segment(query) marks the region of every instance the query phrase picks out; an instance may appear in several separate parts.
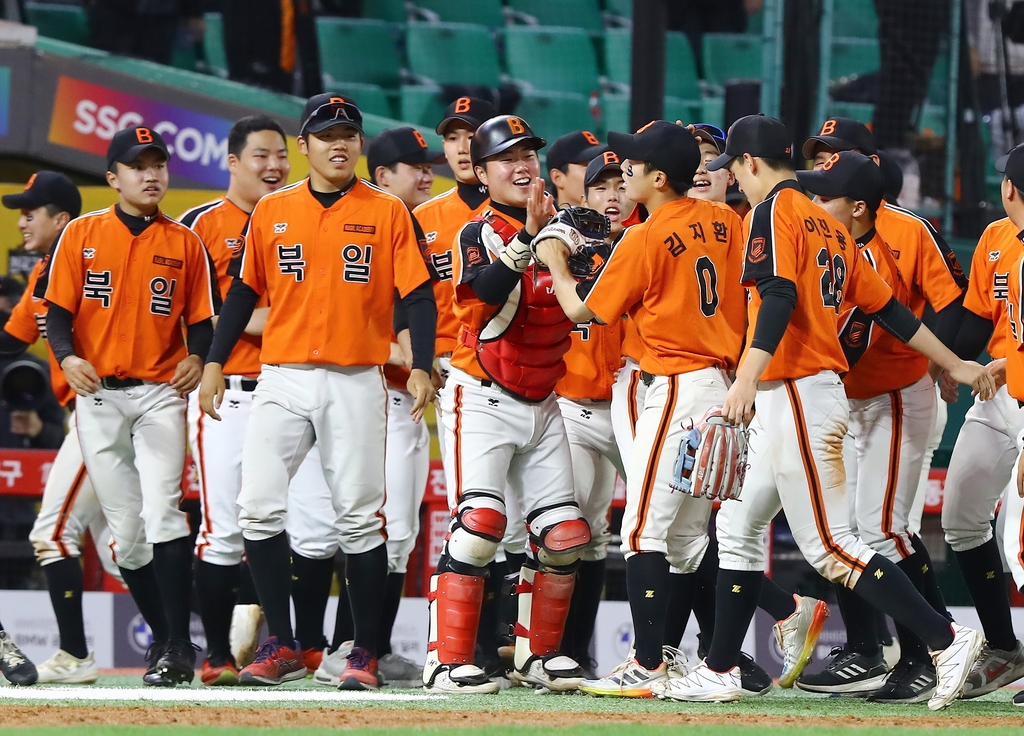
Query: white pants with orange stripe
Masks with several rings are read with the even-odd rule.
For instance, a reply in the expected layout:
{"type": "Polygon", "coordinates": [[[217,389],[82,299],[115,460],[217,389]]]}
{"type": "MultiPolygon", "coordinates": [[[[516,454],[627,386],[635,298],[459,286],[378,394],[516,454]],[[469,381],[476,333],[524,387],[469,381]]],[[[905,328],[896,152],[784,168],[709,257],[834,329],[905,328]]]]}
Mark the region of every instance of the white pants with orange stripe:
{"type": "Polygon", "coordinates": [[[611,411],[611,421],[615,439],[623,466],[628,471],[631,460],[631,453],[639,417],[643,410],[647,386],[642,382],[639,364],[631,358],[626,356],[624,365],[616,375],[612,390],[611,411]]]}
{"type": "Polygon", "coordinates": [[[853,511],[851,526],[866,544],[896,564],[913,554],[909,529],[909,519],[936,413],[936,396],[934,383],[927,374],[912,385],[868,399],[849,399],[850,415],[847,442],[852,438],[855,450],[851,462],[846,462],[847,491],[851,496],[853,511]]]}
{"type": "Polygon", "coordinates": [[[1013,477],[1006,491],[1004,505],[1000,514],[1005,523],[1003,533],[1003,547],[1004,559],[1013,578],[1014,586],[1019,590],[1024,590],[1024,499],[1018,493],[1016,479],[1024,448],[1024,430],[1020,431],[1014,441],[1018,453],[1012,470],[1013,477]]]}
{"type": "Polygon", "coordinates": [[[172,541],[190,535],[186,515],[179,508],[186,447],[186,400],[168,384],[148,383],[125,389],[102,389],[87,397],[79,397],[76,403],[77,429],[84,460],[115,544],[113,554],[124,569],[146,557],[145,545],[172,541]]]}
{"type": "Polygon", "coordinates": [[[380,367],[345,367],[330,365],[297,364],[291,365],[264,365],[254,393],[243,444],[241,486],[238,497],[239,523],[245,539],[262,540],[287,531],[287,519],[295,508],[289,505],[290,485],[316,442],[319,447],[321,468],[333,508],[330,517],[340,549],[347,554],[358,554],[378,548],[386,539],[383,505],[385,500],[385,455],[387,424],[387,391],[380,367]]]}
{"type": "Polygon", "coordinates": [[[929,436],[917,490],[915,494],[908,521],[910,532],[915,535],[919,535],[921,531],[930,473],[933,457],[941,442],[948,419],[947,403],[941,399],[939,388],[937,384],[934,389],[936,394],[936,416],[929,436]]]}
{"type": "Polygon", "coordinates": [[[558,403],[565,425],[572,461],[574,485],[577,502],[591,529],[591,543],[584,549],[582,559],[589,562],[605,559],[610,539],[609,514],[614,493],[617,472],[625,475],[612,429],[610,401],[579,402],[560,396],[558,403]]]}
{"type": "MultiPolygon", "coordinates": [[[[29,536],[39,563],[44,566],[64,558],[81,556],[81,543],[86,530],[90,532],[100,561],[105,571],[120,580],[120,573],[110,545],[111,536],[94,489],[85,467],[76,427],[76,414],[72,412],[68,421],[68,431],[48,473],[38,514],[29,536]]],[[[131,550],[136,557],[123,561],[128,569],[137,569],[152,560],[152,546],[145,545],[131,550]]]]}
{"type": "Polygon", "coordinates": [[[942,515],[942,524],[946,540],[955,552],[963,552],[978,547],[992,539],[992,522],[996,507],[1008,484],[1014,484],[1013,469],[1018,452],[1016,443],[1018,434],[1024,429],[1024,411],[1003,385],[992,399],[983,402],[976,400],[966,414],[951,456],[945,482],[942,515]]]}
{"type": "Polygon", "coordinates": [[[389,400],[387,432],[386,480],[387,496],[384,509],[387,520],[388,572],[405,573],[410,555],[415,547],[420,525],[420,509],[425,492],[430,462],[430,433],[425,421],[414,422],[409,412],[414,404],[414,398],[408,391],[388,387],[389,400]]]}
{"type": "Polygon", "coordinates": [[[784,509],[794,538],[806,560],[826,579],[853,587],[874,552],[851,531],[842,446],[847,431],[849,408],[843,385],[837,374],[829,370],[803,379],[760,383],[757,394],[748,469],[740,501],[723,502],[717,518],[720,568],[747,571],[767,571],[765,531],[779,511],[784,509]]]}
{"type": "Polygon", "coordinates": [[[707,524],[712,510],[712,500],[705,498],[698,499],[670,488],[676,461],[685,430],[699,421],[709,408],[723,403],[727,392],[727,384],[723,373],[714,367],[673,376],[656,376],[646,391],[643,410],[639,417],[626,481],[626,503],[621,529],[623,555],[627,558],[642,552],[661,552],[679,573],[696,572],[708,546],[707,524]]]}

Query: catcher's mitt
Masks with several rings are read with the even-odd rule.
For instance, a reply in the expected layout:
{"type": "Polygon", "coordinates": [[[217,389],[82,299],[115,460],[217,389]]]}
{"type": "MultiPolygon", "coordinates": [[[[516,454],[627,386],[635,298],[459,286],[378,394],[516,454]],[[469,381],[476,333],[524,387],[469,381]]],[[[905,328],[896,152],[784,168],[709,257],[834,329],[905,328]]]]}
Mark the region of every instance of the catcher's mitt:
{"type": "Polygon", "coordinates": [[[574,277],[580,280],[585,280],[595,277],[604,265],[611,253],[611,246],[603,242],[595,242],[587,244],[582,248],[568,257],[567,261],[570,271],[574,277]]]}
{"type": "Polygon", "coordinates": [[[708,410],[697,425],[686,430],[680,446],[670,486],[672,490],[688,493],[695,498],[703,497],[726,500],[739,498],[747,466],[748,439],[749,431],[745,425],[736,426],[727,422],[722,415],[722,406],[715,406],[708,410]]]}
{"type": "Polygon", "coordinates": [[[532,241],[532,246],[536,257],[536,244],[548,238],[553,238],[565,243],[571,256],[588,245],[602,244],[610,232],[610,224],[607,217],[590,208],[575,206],[571,206],[558,210],[532,241]]]}

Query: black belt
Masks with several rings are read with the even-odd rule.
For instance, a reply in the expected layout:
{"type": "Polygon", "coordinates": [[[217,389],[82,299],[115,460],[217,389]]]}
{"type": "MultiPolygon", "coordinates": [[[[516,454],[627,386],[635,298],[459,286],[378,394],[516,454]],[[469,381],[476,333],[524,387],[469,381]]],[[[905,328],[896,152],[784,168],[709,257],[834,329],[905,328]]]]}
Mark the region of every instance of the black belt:
{"type": "Polygon", "coordinates": [[[645,386],[650,386],[653,382],[656,376],[653,374],[643,371],[641,371],[641,377],[642,381],[645,386]]]}
{"type": "Polygon", "coordinates": [[[134,378],[118,378],[114,376],[108,376],[100,379],[100,384],[103,389],[114,390],[119,390],[142,386],[145,381],[134,378]]]}
{"type": "Polygon", "coordinates": [[[258,384],[258,379],[248,378],[239,378],[235,376],[225,376],[226,384],[226,388],[234,390],[240,390],[244,392],[253,392],[256,388],[258,384]]]}
{"type": "Polygon", "coordinates": [[[258,384],[258,380],[256,379],[243,378],[241,382],[241,390],[244,392],[253,392],[256,388],[258,384]]]}

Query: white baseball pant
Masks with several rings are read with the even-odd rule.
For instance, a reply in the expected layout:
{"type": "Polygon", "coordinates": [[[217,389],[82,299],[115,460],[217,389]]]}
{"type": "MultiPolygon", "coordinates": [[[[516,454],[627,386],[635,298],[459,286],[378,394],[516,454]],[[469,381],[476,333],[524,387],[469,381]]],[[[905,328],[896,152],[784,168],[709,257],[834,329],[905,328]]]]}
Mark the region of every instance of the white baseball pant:
{"type": "Polygon", "coordinates": [[[409,392],[388,387],[389,403],[387,425],[386,485],[387,495],[384,509],[387,520],[387,533],[388,571],[405,574],[410,556],[415,547],[420,527],[420,509],[425,492],[430,460],[430,433],[425,421],[414,422],[409,412],[416,401],[409,392]]]}
{"type": "Polygon", "coordinates": [[[1013,578],[1014,586],[1019,590],[1024,590],[1024,498],[1021,498],[1016,486],[1016,479],[1022,451],[1024,447],[1024,429],[1015,437],[1015,444],[1018,454],[1012,469],[1013,477],[1006,494],[1005,504],[1002,511],[1002,515],[1005,519],[1005,527],[1003,539],[1003,548],[1005,561],[1013,578]]]}
{"type": "Polygon", "coordinates": [[[623,467],[628,471],[631,461],[631,452],[635,435],[637,422],[643,410],[645,397],[648,389],[642,380],[639,364],[631,358],[626,357],[624,366],[617,372],[612,389],[611,412],[611,420],[615,439],[623,467]]]}
{"type": "Polygon", "coordinates": [[[936,417],[931,431],[926,449],[917,491],[914,498],[909,517],[909,529],[912,534],[919,535],[921,531],[927,495],[927,489],[933,457],[941,442],[948,419],[948,411],[946,402],[940,398],[940,388],[936,384],[936,417]]]}

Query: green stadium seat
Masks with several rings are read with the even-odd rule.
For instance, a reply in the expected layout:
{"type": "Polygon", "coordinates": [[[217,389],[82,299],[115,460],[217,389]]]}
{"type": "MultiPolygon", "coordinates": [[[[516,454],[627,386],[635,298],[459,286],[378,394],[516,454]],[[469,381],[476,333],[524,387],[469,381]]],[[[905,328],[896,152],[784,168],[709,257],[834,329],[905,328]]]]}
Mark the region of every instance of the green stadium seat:
{"type": "Polygon", "coordinates": [[[706,82],[723,86],[728,81],[736,79],[751,79],[760,80],[762,76],[762,54],[765,41],[762,37],[740,34],[709,33],[703,36],[703,63],[706,82]]]}
{"type": "Polygon", "coordinates": [[[557,26],[581,28],[598,34],[603,31],[604,25],[598,0],[509,0],[508,7],[513,14],[519,13],[527,16],[539,26],[557,26]]]}
{"type": "Polygon", "coordinates": [[[220,13],[205,13],[204,18],[205,27],[203,41],[203,47],[206,63],[210,70],[218,76],[227,78],[228,74],[228,64],[223,32],[223,21],[220,13]]]}
{"type": "Polygon", "coordinates": [[[589,34],[580,28],[514,26],[505,29],[505,43],[507,67],[511,77],[529,83],[535,90],[558,91],[587,95],[600,89],[600,85],[596,53],[589,34]]]}
{"type": "Polygon", "coordinates": [[[516,114],[528,122],[536,134],[550,141],[565,133],[575,130],[594,128],[594,120],[590,113],[588,96],[582,94],[559,92],[531,92],[524,94],[516,108],[516,114]]]}
{"type": "Polygon", "coordinates": [[[400,88],[400,118],[410,124],[434,128],[440,120],[447,105],[447,101],[442,96],[442,91],[440,87],[433,85],[407,85],[400,88]]]}
{"type": "Polygon", "coordinates": [[[330,87],[343,82],[354,82],[378,85],[385,88],[397,88],[400,83],[401,61],[397,47],[396,27],[386,21],[331,17],[319,17],[316,21],[320,61],[325,86],[330,87]]]}
{"type": "Polygon", "coordinates": [[[603,48],[603,60],[607,78],[611,82],[627,86],[631,85],[631,48],[632,32],[627,29],[610,29],[605,32],[603,48]]]}
{"type": "Polygon", "coordinates": [[[926,97],[927,101],[932,104],[941,105],[948,105],[950,83],[949,72],[949,57],[948,50],[942,49],[939,54],[934,65],[926,97]]]}
{"type": "Polygon", "coordinates": [[[485,26],[459,23],[410,23],[406,30],[406,43],[410,72],[441,84],[478,84],[494,87],[500,84],[500,71],[497,53],[493,37],[485,26]]]}
{"type": "Polygon", "coordinates": [[[469,2],[462,0],[414,0],[415,8],[429,11],[438,16],[437,20],[444,22],[457,22],[483,25],[493,28],[499,28],[505,25],[505,18],[501,0],[473,0],[469,2]]]}
{"type": "Polygon", "coordinates": [[[365,18],[375,19],[398,23],[403,23],[407,21],[408,13],[405,0],[362,0],[362,13],[365,18]]]}
{"type": "Polygon", "coordinates": [[[725,102],[724,97],[709,96],[701,99],[701,118],[700,122],[712,124],[724,129],[725,125],[725,102]]]}
{"type": "Polygon", "coordinates": [[[834,37],[831,49],[831,62],[829,72],[829,79],[834,81],[878,71],[880,64],[878,40],[847,37],[834,37]]]}
{"type": "Polygon", "coordinates": [[[947,125],[947,107],[925,103],[920,113],[920,121],[918,125],[918,131],[923,135],[927,137],[941,137],[945,136],[947,125]]]}
{"type": "Polygon", "coordinates": [[[833,35],[837,35],[864,38],[877,39],[878,31],[878,20],[873,0],[836,0],[834,4],[833,25],[833,35]]]}
{"type": "MultiPolygon", "coordinates": [[[[631,128],[630,123],[630,96],[619,93],[606,93],[601,96],[602,112],[602,126],[599,126],[605,135],[610,131],[629,132],[631,128]]],[[[666,96],[664,103],[664,111],[663,118],[670,121],[681,120],[687,124],[697,122],[709,122],[704,119],[702,100],[685,100],[666,96]]]]}
{"type": "Polygon", "coordinates": [[[762,35],[764,31],[764,10],[762,9],[748,15],[746,33],[753,35],[762,35]]]}
{"type": "Polygon", "coordinates": [[[621,18],[632,19],[632,12],[633,0],[605,0],[605,9],[610,14],[621,18]]]}
{"type": "Polygon", "coordinates": [[[352,98],[358,105],[362,112],[389,118],[397,118],[396,110],[387,91],[378,85],[345,81],[335,83],[330,86],[325,85],[325,90],[332,93],[338,93],[352,98]]]}
{"type": "Polygon", "coordinates": [[[845,117],[850,118],[870,125],[873,118],[874,105],[870,103],[830,102],[827,109],[828,116],[845,117]]]}
{"type": "Polygon", "coordinates": [[[699,99],[683,99],[667,96],[664,101],[664,119],[671,121],[679,120],[686,124],[704,122],[703,115],[702,101],[699,99]]]}
{"type": "Polygon", "coordinates": [[[24,4],[25,17],[28,24],[36,27],[40,35],[75,44],[87,45],[92,41],[85,9],[79,5],[34,2],[30,0],[24,4]]]}
{"type": "MultiPolygon", "coordinates": [[[[666,35],[666,71],[665,88],[668,95],[684,99],[699,99],[701,95],[695,57],[686,34],[669,31],[666,35]]],[[[609,81],[629,86],[631,69],[631,31],[624,29],[610,29],[605,33],[603,46],[606,75],[609,81]]]]}

